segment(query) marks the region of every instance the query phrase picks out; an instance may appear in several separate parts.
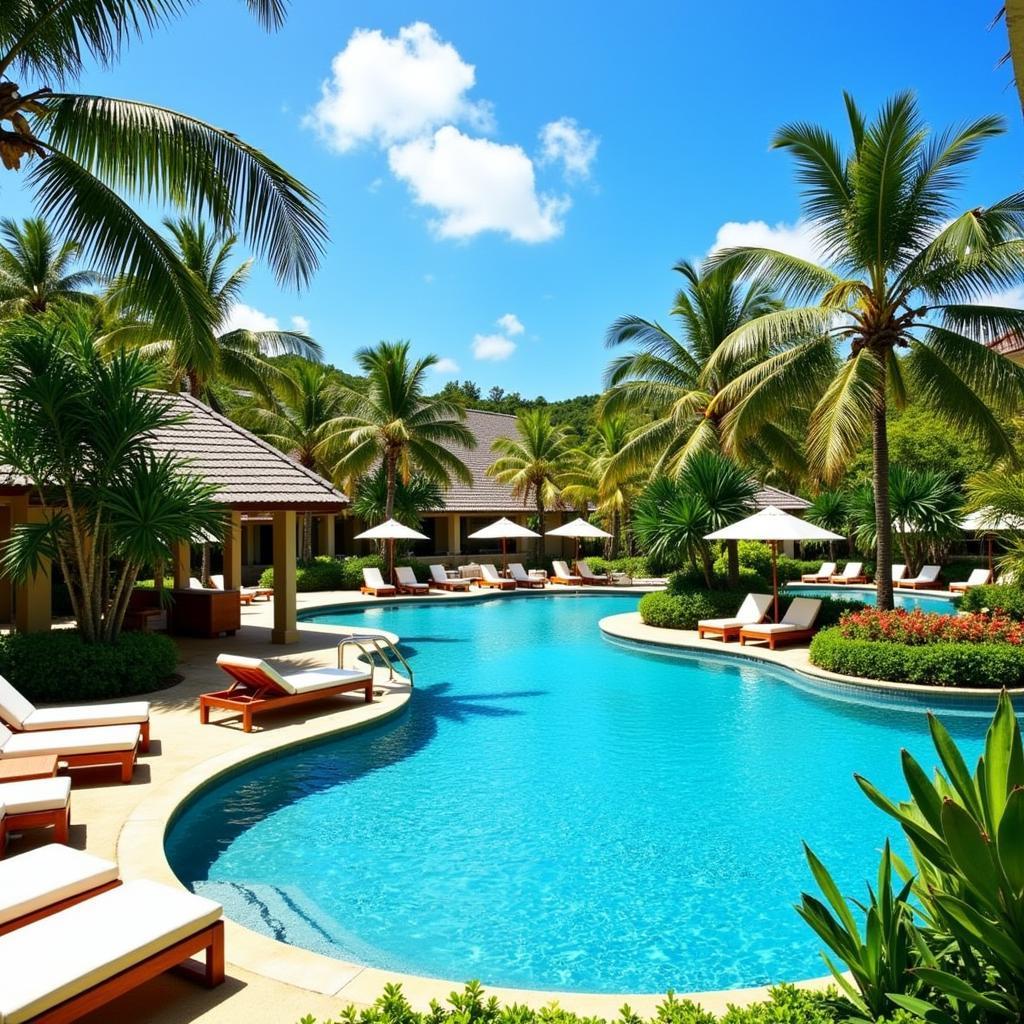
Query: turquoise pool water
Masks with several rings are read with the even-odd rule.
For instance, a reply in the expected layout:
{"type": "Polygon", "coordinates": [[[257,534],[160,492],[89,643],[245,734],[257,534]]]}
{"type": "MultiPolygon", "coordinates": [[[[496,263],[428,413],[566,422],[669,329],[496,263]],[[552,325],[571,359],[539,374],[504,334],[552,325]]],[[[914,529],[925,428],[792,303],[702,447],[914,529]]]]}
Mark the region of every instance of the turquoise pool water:
{"type": "MultiPolygon", "coordinates": [[[[851,775],[860,770],[890,793],[905,794],[897,762],[902,745],[933,765],[923,711],[846,703],[793,685],[793,677],[736,658],[639,654],[601,639],[598,619],[635,608],[635,596],[497,597],[480,602],[417,603],[327,615],[323,619],[398,632],[417,675],[414,696],[402,716],[364,732],[288,752],[205,791],[178,819],[166,840],[170,862],[186,884],[223,902],[230,916],[281,940],[382,968],[520,987],[616,992],[717,989],[820,975],[817,941],[791,908],[810,881],[800,848],[805,838],[833,869],[844,891],[859,896],[874,871],[889,821],[860,794],[851,775]]],[[[952,713],[945,718],[972,758],[979,752],[985,719],[952,713]]]]}
{"type": "MultiPolygon", "coordinates": [[[[895,590],[894,601],[896,607],[908,610],[920,610],[931,613],[944,614],[952,614],[957,610],[953,600],[948,598],[922,595],[909,590],[895,590]]],[[[802,586],[785,588],[790,595],[821,596],[825,595],[843,600],[858,601],[872,605],[876,603],[876,594],[874,590],[860,590],[845,585],[831,586],[802,586]]]]}

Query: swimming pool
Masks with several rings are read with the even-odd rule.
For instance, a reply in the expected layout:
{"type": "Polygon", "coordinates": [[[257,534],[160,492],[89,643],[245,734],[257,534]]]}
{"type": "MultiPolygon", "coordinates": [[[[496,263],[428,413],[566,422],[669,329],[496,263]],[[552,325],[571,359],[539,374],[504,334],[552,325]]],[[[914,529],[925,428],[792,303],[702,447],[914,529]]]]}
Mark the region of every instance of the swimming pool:
{"type": "MultiPolygon", "coordinates": [[[[858,601],[871,605],[875,605],[877,596],[874,589],[860,589],[846,585],[831,586],[823,585],[799,585],[784,588],[790,596],[828,596],[841,600],[858,601]]],[[[923,595],[907,590],[894,590],[894,606],[910,611],[917,610],[940,614],[954,614],[958,608],[952,598],[923,595]]]]}
{"type": "MultiPolygon", "coordinates": [[[[402,716],[363,732],[287,752],[204,791],[179,817],[165,841],[169,860],[183,882],[223,902],[230,917],[273,937],[341,958],[408,973],[521,987],[608,992],[698,991],[794,979],[823,974],[817,941],[791,908],[810,881],[800,849],[805,838],[833,870],[843,891],[860,896],[890,822],[861,795],[851,776],[858,769],[891,793],[904,794],[897,753],[902,745],[933,765],[923,712],[843,703],[792,685],[792,676],[738,658],[639,654],[601,640],[598,619],[635,608],[636,596],[518,596],[471,602],[424,602],[329,614],[321,619],[396,631],[417,674],[414,695],[402,716]]],[[[971,759],[979,752],[986,717],[950,714],[945,719],[971,759]]]]}

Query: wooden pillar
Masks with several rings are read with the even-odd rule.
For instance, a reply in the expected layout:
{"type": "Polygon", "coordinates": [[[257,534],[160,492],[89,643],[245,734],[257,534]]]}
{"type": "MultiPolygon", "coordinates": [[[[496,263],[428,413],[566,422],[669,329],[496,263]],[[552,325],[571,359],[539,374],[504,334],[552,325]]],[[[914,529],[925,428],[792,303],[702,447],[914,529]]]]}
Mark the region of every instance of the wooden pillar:
{"type": "MultiPolygon", "coordinates": [[[[5,575],[0,577],[0,622],[7,623],[12,621],[13,603],[13,589],[11,579],[5,575]]],[[[0,506],[0,548],[11,537],[11,509],[9,505],[0,506]]]]}
{"type": "Polygon", "coordinates": [[[273,643],[284,644],[296,642],[298,638],[296,611],[296,513],[291,510],[278,510],[273,513],[273,552],[274,586],[273,606],[274,622],[271,639],[273,643]]]}
{"type": "Polygon", "coordinates": [[[456,555],[461,553],[461,516],[454,514],[449,517],[449,550],[451,554],[456,555]]]}
{"type": "Polygon", "coordinates": [[[242,537],[241,514],[236,510],[232,510],[229,515],[223,545],[223,568],[225,589],[240,589],[242,585],[242,537]]]}
{"type": "MultiPolygon", "coordinates": [[[[14,587],[14,623],[16,631],[24,633],[45,632],[50,629],[52,622],[52,585],[50,560],[44,559],[36,573],[14,587]]],[[[46,521],[45,509],[27,506],[27,497],[20,497],[12,505],[12,523],[22,522],[39,523],[46,521]]]]}
{"type": "Polygon", "coordinates": [[[180,542],[172,545],[172,568],[173,588],[178,589],[188,589],[190,585],[190,578],[191,572],[190,568],[191,550],[190,544],[186,542],[180,542]]]}
{"type": "Polygon", "coordinates": [[[334,558],[336,550],[335,540],[336,528],[336,515],[328,514],[317,517],[318,541],[318,554],[334,558]]]}

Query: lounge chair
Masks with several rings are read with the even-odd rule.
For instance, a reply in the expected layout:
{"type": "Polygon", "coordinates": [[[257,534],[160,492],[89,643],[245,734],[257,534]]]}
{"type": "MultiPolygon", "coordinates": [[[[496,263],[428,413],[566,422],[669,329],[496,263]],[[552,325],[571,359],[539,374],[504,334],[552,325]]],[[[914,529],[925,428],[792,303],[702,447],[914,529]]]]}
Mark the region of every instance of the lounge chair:
{"type": "Polygon", "coordinates": [[[980,568],[972,571],[966,581],[953,582],[949,584],[949,592],[964,593],[971,588],[988,584],[991,579],[991,574],[988,569],[980,568]]]}
{"type": "Polygon", "coordinates": [[[906,565],[904,564],[898,563],[891,566],[891,579],[894,584],[905,577],[906,573],[906,565]]]}
{"type": "Polygon", "coordinates": [[[65,776],[22,780],[0,783],[0,803],[6,808],[5,827],[0,836],[0,858],[4,854],[7,832],[28,829],[53,827],[53,842],[64,844],[68,843],[70,823],[70,792],[71,780],[65,776]]]}
{"type": "Polygon", "coordinates": [[[556,560],[552,562],[554,572],[549,581],[554,584],[569,585],[581,585],[583,581],[582,577],[570,573],[567,564],[563,561],[556,560]]]}
{"type": "Polygon", "coordinates": [[[371,594],[378,597],[383,596],[394,596],[397,592],[395,587],[384,582],[379,569],[375,568],[365,568],[362,570],[364,581],[364,585],[360,588],[360,592],[366,594],[371,594]]]}
{"type": "Polygon", "coordinates": [[[115,764],[121,767],[121,782],[131,782],[140,743],[140,730],[138,725],[110,725],[13,733],[0,723],[0,759],[47,754],[55,754],[71,768],[115,764]]]}
{"type": "Polygon", "coordinates": [[[251,732],[253,716],[262,712],[326,698],[347,692],[362,690],[366,704],[373,701],[372,670],[338,669],[318,669],[301,671],[282,675],[268,663],[260,659],[220,653],[216,664],[235,680],[229,689],[200,695],[199,711],[201,724],[208,724],[210,711],[213,707],[242,714],[244,732],[251,732]]]}
{"type": "Polygon", "coordinates": [[[69,1022],[108,1005],[112,1000],[173,968],[186,968],[209,988],[224,981],[224,928],[222,906],[201,896],[140,878],[116,887],[0,936],[0,1021],[69,1022]],[[196,965],[188,959],[196,953],[205,953],[205,966],[196,965]]]}
{"type": "Polygon", "coordinates": [[[449,578],[441,565],[429,565],[431,578],[429,586],[433,588],[451,592],[467,592],[472,584],[472,580],[461,578],[449,578]]]}
{"type": "Polygon", "coordinates": [[[801,583],[828,583],[836,571],[836,562],[823,562],[817,572],[808,574],[801,575],[801,583]]]}
{"type": "Polygon", "coordinates": [[[140,730],[142,752],[148,751],[150,738],[150,705],[148,701],[135,701],[106,704],[37,708],[4,678],[0,675],[0,719],[14,732],[35,732],[54,729],[70,729],[117,725],[137,725],[140,730]]]}
{"type": "Polygon", "coordinates": [[[611,579],[606,575],[596,574],[591,571],[586,559],[576,561],[576,569],[584,584],[589,585],[600,585],[604,586],[609,584],[611,579]]]}
{"type": "Polygon", "coordinates": [[[120,884],[118,864],[63,845],[51,845],[31,850],[0,862],[0,935],[57,912],[120,884]]]}
{"type": "MultiPolygon", "coordinates": [[[[264,597],[269,604],[273,596],[273,588],[267,587],[261,587],[242,586],[239,588],[241,603],[250,604],[257,598],[264,597]]],[[[209,577],[215,589],[225,591],[224,574],[214,574],[209,577]]]]}
{"type": "Polygon", "coordinates": [[[547,581],[543,578],[530,576],[520,563],[509,563],[509,570],[511,577],[517,588],[530,589],[544,589],[547,581]]]}
{"type": "Polygon", "coordinates": [[[832,575],[828,581],[833,584],[856,584],[867,583],[868,579],[867,575],[863,573],[863,563],[859,562],[848,562],[841,573],[832,575]]]}
{"type": "Polygon", "coordinates": [[[912,578],[904,578],[893,582],[896,588],[920,589],[938,589],[938,583],[941,567],[936,565],[925,565],[917,576],[912,578]]]}
{"type": "Polygon", "coordinates": [[[481,577],[477,582],[480,587],[489,588],[496,588],[500,590],[513,590],[517,588],[516,582],[512,579],[505,579],[499,576],[495,567],[490,564],[481,564],[481,577]]]}
{"type": "Polygon", "coordinates": [[[404,594],[423,594],[428,592],[429,588],[427,584],[418,582],[411,567],[406,566],[404,567],[395,567],[395,573],[396,583],[398,592],[404,594]]]}
{"type": "Polygon", "coordinates": [[[752,593],[747,595],[734,616],[728,617],[702,620],[698,621],[698,638],[703,639],[706,635],[721,636],[723,643],[738,637],[742,627],[760,623],[771,608],[774,599],[769,595],[752,593]]]}
{"type": "Polygon", "coordinates": [[[810,638],[815,631],[814,625],[821,606],[821,600],[806,598],[793,598],[780,623],[763,623],[741,627],[739,634],[740,644],[744,645],[748,640],[766,641],[770,649],[774,650],[778,644],[794,642],[810,638]]]}

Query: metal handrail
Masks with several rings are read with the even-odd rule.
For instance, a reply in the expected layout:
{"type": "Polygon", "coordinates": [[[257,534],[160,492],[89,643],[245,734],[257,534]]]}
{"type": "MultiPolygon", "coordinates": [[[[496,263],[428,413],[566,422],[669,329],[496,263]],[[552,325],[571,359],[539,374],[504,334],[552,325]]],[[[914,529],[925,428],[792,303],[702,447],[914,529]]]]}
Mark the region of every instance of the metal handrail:
{"type": "Polygon", "coordinates": [[[414,676],[413,671],[397,646],[386,636],[379,634],[354,634],[345,637],[337,644],[338,662],[338,667],[343,669],[344,649],[350,644],[356,646],[366,658],[370,665],[374,666],[373,653],[379,654],[389,671],[389,678],[394,679],[394,667],[392,656],[398,659],[404,667],[410,686],[414,686],[414,676]],[[367,649],[367,645],[372,645],[372,651],[367,649]]]}

